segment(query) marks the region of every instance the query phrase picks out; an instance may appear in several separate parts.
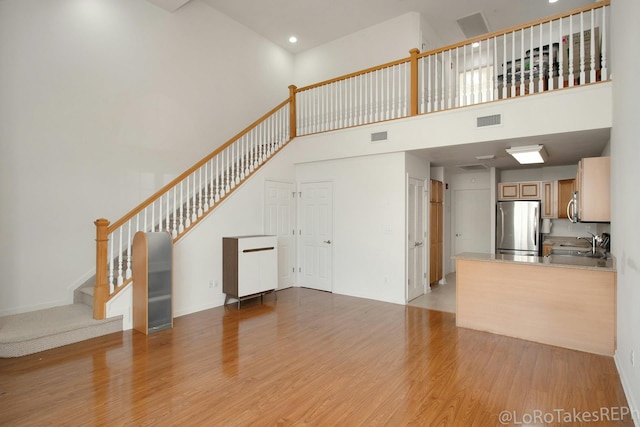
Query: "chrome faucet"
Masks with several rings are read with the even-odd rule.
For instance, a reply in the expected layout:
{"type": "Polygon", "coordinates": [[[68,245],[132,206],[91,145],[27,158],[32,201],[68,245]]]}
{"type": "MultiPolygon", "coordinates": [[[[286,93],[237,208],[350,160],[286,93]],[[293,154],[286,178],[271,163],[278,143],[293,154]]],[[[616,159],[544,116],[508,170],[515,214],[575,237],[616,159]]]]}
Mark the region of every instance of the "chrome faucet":
{"type": "Polygon", "coordinates": [[[591,255],[595,255],[597,254],[597,250],[596,245],[602,240],[600,236],[592,233],[588,233],[592,236],[591,237],[587,237],[581,236],[576,238],[579,240],[584,240],[589,242],[591,246],[591,250],[590,253],[591,255]]]}

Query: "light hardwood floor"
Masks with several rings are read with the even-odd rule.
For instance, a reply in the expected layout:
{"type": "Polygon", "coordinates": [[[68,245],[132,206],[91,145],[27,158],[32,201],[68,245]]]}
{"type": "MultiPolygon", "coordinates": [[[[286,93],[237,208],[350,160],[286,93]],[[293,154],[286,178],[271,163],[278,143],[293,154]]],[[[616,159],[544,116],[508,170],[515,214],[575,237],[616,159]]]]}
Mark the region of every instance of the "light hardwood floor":
{"type": "MultiPolygon", "coordinates": [[[[205,426],[284,425],[343,426],[407,425],[502,426],[499,416],[503,410],[515,415],[514,423],[534,414],[557,414],[556,410],[593,412],[627,405],[612,358],[575,351],[455,327],[455,314],[331,294],[294,287],[265,297],[264,303],[248,300],[238,312],[235,306],[221,307],[174,319],[174,328],[147,335],[128,331],[16,359],[0,359],[0,426],[68,425],[190,425],[205,426]]],[[[633,425],[629,415],[622,421],[587,425],[633,425]]]]}

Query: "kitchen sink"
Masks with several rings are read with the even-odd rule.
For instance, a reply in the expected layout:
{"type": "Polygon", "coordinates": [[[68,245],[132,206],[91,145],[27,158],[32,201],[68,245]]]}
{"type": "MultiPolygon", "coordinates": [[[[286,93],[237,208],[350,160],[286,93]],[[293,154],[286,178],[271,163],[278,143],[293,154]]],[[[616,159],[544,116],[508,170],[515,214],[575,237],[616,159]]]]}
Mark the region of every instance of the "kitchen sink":
{"type": "Polygon", "coordinates": [[[578,266],[593,267],[610,267],[613,262],[610,257],[601,257],[581,256],[563,255],[551,254],[544,258],[548,259],[545,262],[552,264],[557,264],[578,266]]]}

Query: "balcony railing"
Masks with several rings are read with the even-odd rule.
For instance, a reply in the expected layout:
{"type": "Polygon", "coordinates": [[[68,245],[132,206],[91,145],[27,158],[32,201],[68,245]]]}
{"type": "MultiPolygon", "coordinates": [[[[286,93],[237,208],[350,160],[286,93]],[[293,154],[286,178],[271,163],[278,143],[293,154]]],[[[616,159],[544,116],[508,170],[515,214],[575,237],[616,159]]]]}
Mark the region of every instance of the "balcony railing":
{"type": "Polygon", "coordinates": [[[132,239],[137,231],[166,231],[176,240],[180,238],[211,211],[270,157],[294,137],[424,114],[595,83],[609,79],[607,51],[610,1],[606,0],[589,6],[421,54],[416,48],[406,58],[302,88],[290,86],[288,99],[202,160],[112,225],[105,219],[97,220],[96,282],[94,296],[94,318],[105,318],[107,301],[132,280],[132,239]]]}

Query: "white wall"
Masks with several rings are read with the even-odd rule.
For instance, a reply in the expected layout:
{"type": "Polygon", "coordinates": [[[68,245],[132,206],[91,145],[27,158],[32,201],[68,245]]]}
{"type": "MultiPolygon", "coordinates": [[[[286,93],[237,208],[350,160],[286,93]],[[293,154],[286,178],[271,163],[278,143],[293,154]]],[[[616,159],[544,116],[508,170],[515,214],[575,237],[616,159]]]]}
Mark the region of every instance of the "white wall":
{"type": "Polygon", "coordinates": [[[171,14],[143,0],[4,0],[0,2],[0,175],[0,233],[2,237],[0,314],[24,311],[71,302],[72,290],[93,273],[95,266],[94,220],[103,216],[114,222],[164,184],[286,98],[293,75],[293,56],[199,1],[195,0],[171,14]]]}
{"type": "Polygon", "coordinates": [[[407,57],[411,49],[420,47],[420,14],[416,12],[411,12],[370,27],[301,53],[297,54],[295,60],[295,84],[300,87],[316,83],[407,57]]]}
{"type": "Polygon", "coordinates": [[[405,201],[406,185],[404,152],[300,164],[296,168],[296,178],[298,182],[309,182],[330,180],[333,184],[333,285],[333,292],[340,294],[404,304],[405,300],[405,201]]]}
{"type": "Polygon", "coordinates": [[[618,330],[617,341],[616,362],[629,403],[636,412],[636,424],[640,425],[640,352],[640,283],[640,231],[638,223],[640,216],[640,200],[637,196],[638,180],[638,161],[640,157],[640,145],[637,140],[640,133],[640,124],[637,113],[637,105],[640,98],[640,85],[638,81],[638,71],[640,67],[640,56],[635,54],[640,34],[637,18],[640,14],[640,1],[614,1],[611,7],[612,52],[613,92],[614,99],[613,112],[613,127],[611,135],[612,207],[612,251],[617,259],[618,330]],[[635,353],[635,366],[631,366],[631,351],[635,353]]]}

